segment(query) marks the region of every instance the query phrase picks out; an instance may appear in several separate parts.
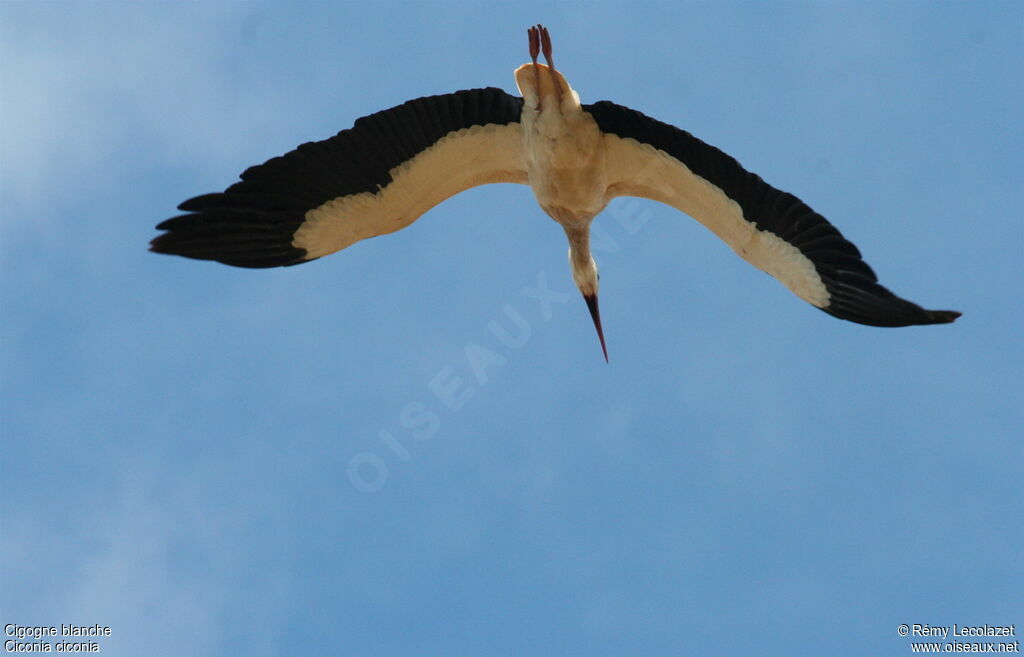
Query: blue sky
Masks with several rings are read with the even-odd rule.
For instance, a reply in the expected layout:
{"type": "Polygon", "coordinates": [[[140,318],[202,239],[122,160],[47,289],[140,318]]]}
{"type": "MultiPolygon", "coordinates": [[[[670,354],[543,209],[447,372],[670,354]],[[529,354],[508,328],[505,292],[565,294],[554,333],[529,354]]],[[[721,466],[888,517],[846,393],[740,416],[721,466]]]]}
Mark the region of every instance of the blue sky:
{"type": "Polygon", "coordinates": [[[0,621],[24,625],[103,624],[113,632],[100,643],[105,655],[850,655],[910,653],[899,623],[1022,625],[1022,325],[1021,204],[1024,10],[1018,2],[665,3],[203,4],[4,2],[0,6],[0,310],[2,314],[2,553],[0,621]],[[886,286],[924,306],[965,312],[954,326],[877,329],[838,321],[812,308],[745,263],[692,219],[654,203],[619,199],[599,218],[602,310],[611,361],[605,364],[584,304],[572,287],[562,233],[520,185],[481,187],[450,200],[407,229],[301,267],[258,272],[150,254],[145,244],[185,197],[222,189],[249,165],[348,127],[358,117],[421,95],[492,85],[514,92],[512,70],[527,60],[525,27],[538,21],[550,26],[558,65],[586,102],[610,99],[687,129],[829,217],[863,252],[886,286]],[[456,386],[465,403],[453,410],[431,390],[434,381],[456,386]],[[515,331],[512,316],[530,327],[517,344],[502,344],[490,326],[515,331]],[[528,292],[540,284],[570,296],[546,308],[528,292]]]}

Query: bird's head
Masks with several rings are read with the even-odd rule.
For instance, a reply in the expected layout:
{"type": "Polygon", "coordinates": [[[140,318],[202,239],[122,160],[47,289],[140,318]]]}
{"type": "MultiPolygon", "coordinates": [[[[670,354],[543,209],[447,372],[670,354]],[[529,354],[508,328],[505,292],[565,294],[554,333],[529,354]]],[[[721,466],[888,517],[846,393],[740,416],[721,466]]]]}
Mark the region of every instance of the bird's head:
{"type": "Polygon", "coordinates": [[[587,254],[582,257],[578,257],[574,250],[570,247],[568,255],[574,282],[583,296],[596,296],[599,289],[599,280],[600,278],[597,264],[593,257],[587,254]]]}
{"type": "Polygon", "coordinates": [[[589,253],[579,253],[570,246],[569,253],[569,260],[573,278],[586,303],[595,326],[606,362],[608,358],[600,317],[598,301],[599,282],[600,278],[596,261],[589,253]]]}

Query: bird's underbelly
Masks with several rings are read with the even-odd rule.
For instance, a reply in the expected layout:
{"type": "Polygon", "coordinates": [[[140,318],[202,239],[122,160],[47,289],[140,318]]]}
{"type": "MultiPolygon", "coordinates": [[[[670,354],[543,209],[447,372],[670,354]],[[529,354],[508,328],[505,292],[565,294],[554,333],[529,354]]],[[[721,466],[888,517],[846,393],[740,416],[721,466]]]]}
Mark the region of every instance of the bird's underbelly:
{"type": "Polygon", "coordinates": [[[529,181],[539,205],[554,219],[560,223],[567,224],[590,220],[603,209],[607,202],[605,198],[606,185],[604,181],[603,171],[595,167],[574,167],[565,169],[547,168],[530,172],[529,181]]]}
{"type": "Polygon", "coordinates": [[[528,179],[539,205],[554,219],[562,224],[589,221],[607,205],[607,177],[603,150],[598,149],[598,144],[581,144],[576,140],[541,140],[547,142],[540,149],[535,148],[528,160],[528,179]]]}
{"type": "Polygon", "coordinates": [[[589,221],[606,206],[607,178],[604,142],[595,120],[586,113],[563,108],[554,109],[556,99],[550,98],[545,107],[552,108],[536,113],[525,111],[523,127],[526,167],[529,183],[540,206],[554,219],[564,225],[589,221]]]}

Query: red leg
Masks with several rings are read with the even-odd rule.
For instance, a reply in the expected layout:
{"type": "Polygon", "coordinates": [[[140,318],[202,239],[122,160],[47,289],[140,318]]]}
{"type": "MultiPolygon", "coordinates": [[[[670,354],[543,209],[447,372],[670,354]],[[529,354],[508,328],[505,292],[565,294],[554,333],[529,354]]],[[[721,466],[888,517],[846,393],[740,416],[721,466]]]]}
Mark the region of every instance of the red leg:
{"type": "MultiPolygon", "coordinates": [[[[541,46],[546,61],[549,67],[552,72],[556,70],[553,62],[552,47],[550,36],[546,27],[539,26],[541,46]]],[[[555,86],[556,95],[560,103],[562,99],[562,94],[560,85],[556,81],[555,86]]],[[[553,81],[555,76],[552,75],[553,81]]]]}
{"type": "Polygon", "coordinates": [[[531,58],[534,65],[534,70],[535,84],[538,95],[538,110],[542,107],[539,99],[540,89],[540,72],[537,63],[537,58],[540,51],[540,32],[538,26],[528,27],[529,49],[531,58]]]}
{"type": "Polygon", "coordinates": [[[555,69],[553,62],[551,41],[547,28],[539,25],[541,45],[545,59],[551,69],[555,69]]]}

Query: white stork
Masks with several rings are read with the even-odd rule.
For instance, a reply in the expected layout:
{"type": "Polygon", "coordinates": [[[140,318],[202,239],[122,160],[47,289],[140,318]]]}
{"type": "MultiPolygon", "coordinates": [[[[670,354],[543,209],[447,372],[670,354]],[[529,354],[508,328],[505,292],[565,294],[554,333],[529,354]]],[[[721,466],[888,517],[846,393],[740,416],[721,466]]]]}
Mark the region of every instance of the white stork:
{"type": "Polygon", "coordinates": [[[824,218],[793,195],[774,189],[731,157],[682,130],[606,100],[585,106],[553,63],[549,33],[540,25],[528,29],[531,62],[514,71],[521,98],[495,88],[475,89],[417,99],[357,120],[353,127],[323,141],[306,143],[286,154],[250,168],[226,191],[190,198],[178,207],[187,213],[161,222],[156,229],[166,231],[151,242],[152,251],[255,268],[296,265],[336,252],[366,238],[397,231],[449,197],[474,186],[498,182],[529,184],[542,210],[562,226],[569,241],[569,260],[574,281],[585,299],[607,358],[598,307],[599,272],[589,246],[589,225],[615,196],[635,196],[661,201],[693,217],[726,242],[741,257],[772,276],[805,301],[838,318],[878,327],[949,323],[961,315],[957,311],[925,309],[883,288],[857,248],[824,218]],[[536,63],[541,50],[548,65],[536,63]]]}

